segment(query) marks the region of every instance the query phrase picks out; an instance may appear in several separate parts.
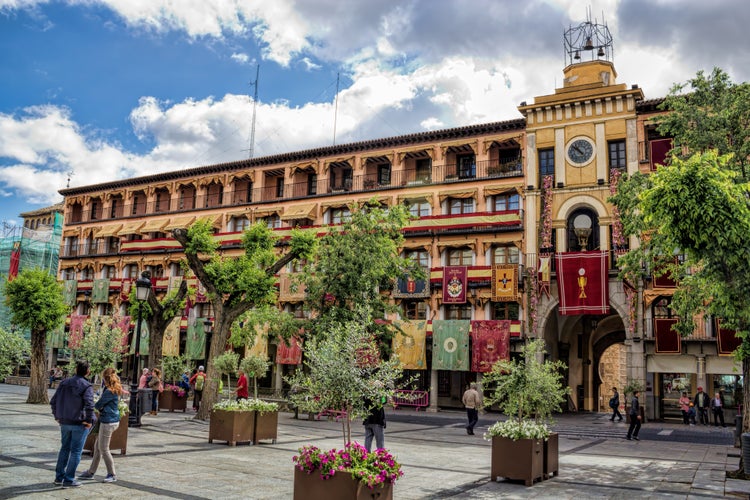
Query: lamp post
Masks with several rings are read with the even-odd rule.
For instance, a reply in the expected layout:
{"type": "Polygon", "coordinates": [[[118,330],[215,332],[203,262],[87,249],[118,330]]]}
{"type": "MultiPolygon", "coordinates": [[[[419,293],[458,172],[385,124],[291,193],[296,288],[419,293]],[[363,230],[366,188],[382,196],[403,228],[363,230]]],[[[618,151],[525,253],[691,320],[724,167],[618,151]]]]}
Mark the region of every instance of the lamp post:
{"type": "Polygon", "coordinates": [[[142,311],[142,305],[144,301],[148,299],[151,288],[150,272],[144,271],[136,281],[136,299],[138,302],[138,312],[136,329],[135,348],[134,354],[132,360],[132,377],[130,391],[130,400],[129,405],[130,409],[129,422],[129,427],[141,427],[141,418],[140,407],[138,404],[139,364],[140,356],[140,346],[142,311]]]}

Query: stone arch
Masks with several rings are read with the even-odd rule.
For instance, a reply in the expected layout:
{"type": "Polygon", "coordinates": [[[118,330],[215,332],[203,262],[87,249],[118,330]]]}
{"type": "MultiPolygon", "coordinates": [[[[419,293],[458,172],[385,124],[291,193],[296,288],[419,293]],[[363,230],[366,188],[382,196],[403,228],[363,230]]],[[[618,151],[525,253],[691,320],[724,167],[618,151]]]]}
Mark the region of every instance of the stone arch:
{"type": "Polygon", "coordinates": [[[559,220],[566,220],[573,211],[579,208],[586,207],[592,208],[597,214],[600,220],[609,216],[608,210],[602,202],[594,197],[583,195],[578,195],[567,199],[562,203],[557,212],[557,214],[553,215],[553,218],[559,220]]]}

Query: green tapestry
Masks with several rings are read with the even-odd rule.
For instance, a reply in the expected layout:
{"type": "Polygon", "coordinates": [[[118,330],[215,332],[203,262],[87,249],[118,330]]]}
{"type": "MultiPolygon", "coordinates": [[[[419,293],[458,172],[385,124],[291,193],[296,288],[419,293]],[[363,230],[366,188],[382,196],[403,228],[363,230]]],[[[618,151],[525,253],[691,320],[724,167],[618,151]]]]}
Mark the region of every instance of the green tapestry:
{"type": "MultiPolygon", "coordinates": [[[[141,355],[148,355],[149,345],[149,337],[150,339],[148,323],[144,320],[141,320],[141,323],[139,353],[141,355]]],[[[135,342],[136,340],[137,324],[132,339],[129,353],[132,354],[135,352],[135,342]]]]}
{"type": "Polygon", "coordinates": [[[46,343],[48,348],[56,348],[60,349],[65,347],[65,333],[64,329],[65,327],[64,323],[55,329],[47,332],[47,336],[46,343]]]}
{"type": "Polygon", "coordinates": [[[110,283],[108,279],[96,279],[93,281],[92,298],[92,303],[109,303],[109,287],[110,283]]]}
{"type": "Polygon", "coordinates": [[[187,330],[186,351],[188,359],[195,360],[200,360],[205,358],[205,344],[206,338],[204,328],[204,323],[203,318],[196,318],[192,325],[188,322],[187,330]]]}
{"type": "Polygon", "coordinates": [[[434,320],[432,324],[433,328],[433,343],[432,370],[469,371],[470,363],[469,338],[470,321],[466,320],[434,320]]]}
{"type": "Polygon", "coordinates": [[[65,305],[72,306],[76,306],[77,286],[77,280],[64,280],[63,298],[65,305]]]}

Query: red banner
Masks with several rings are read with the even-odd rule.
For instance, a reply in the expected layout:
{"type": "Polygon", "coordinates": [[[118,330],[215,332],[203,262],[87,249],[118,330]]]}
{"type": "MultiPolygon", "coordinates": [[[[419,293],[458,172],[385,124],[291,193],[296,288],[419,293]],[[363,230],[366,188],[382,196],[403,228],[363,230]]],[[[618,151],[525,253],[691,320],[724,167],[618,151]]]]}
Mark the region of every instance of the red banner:
{"type": "Polygon", "coordinates": [[[120,296],[122,301],[128,301],[131,290],[133,280],[128,278],[124,278],[121,282],[121,294],[120,296]]]}
{"type": "Polygon", "coordinates": [[[279,338],[276,356],[276,363],[280,364],[295,365],[300,365],[302,357],[301,340],[296,336],[289,339],[289,345],[287,345],[283,338],[279,338]]]}
{"type": "Polygon", "coordinates": [[[489,372],[494,364],[499,360],[510,360],[509,349],[511,321],[505,320],[480,320],[471,322],[472,354],[471,370],[474,372],[489,372]]]}
{"type": "Polygon", "coordinates": [[[84,322],[88,319],[88,315],[71,315],[70,321],[70,325],[68,343],[68,348],[73,349],[77,349],[80,343],[83,338],[83,326],[84,322]]]}
{"type": "Polygon", "coordinates": [[[20,245],[20,241],[15,241],[13,244],[10,260],[9,270],[8,277],[8,281],[12,281],[17,275],[19,270],[20,262],[20,254],[21,250],[20,245]]]}
{"type": "Polygon", "coordinates": [[[447,266],[443,268],[443,304],[462,304],[466,303],[466,299],[467,277],[468,275],[466,266],[447,266]]]}
{"type": "Polygon", "coordinates": [[[602,314],[609,314],[608,295],[608,251],[592,251],[590,252],[579,252],[557,253],[556,258],[557,280],[559,299],[559,311],[561,315],[602,314]]]}
{"type": "Polygon", "coordinates": [[[117,327],[122,331],[121,345],[119,352],[123,353],[127,351],[129,334],[131,323],[131,318],[128,314],[120,318],[117,322],[117,327]]]}
{"type": "Polygon", "coordinates": [[[736,330],[721,328],[720,321],[718,318],[716,322],[718,349],[718,355],[731,355],[742,343],[742,339],[736,336],[736,330]]]}
{"type": "Polygon", "coordinates": [[[679,320],[676,318],[654,318],[655,349],[655,353],[660,354],[681,354],[681,339],[680,334],[671,328],[679,320]]]}

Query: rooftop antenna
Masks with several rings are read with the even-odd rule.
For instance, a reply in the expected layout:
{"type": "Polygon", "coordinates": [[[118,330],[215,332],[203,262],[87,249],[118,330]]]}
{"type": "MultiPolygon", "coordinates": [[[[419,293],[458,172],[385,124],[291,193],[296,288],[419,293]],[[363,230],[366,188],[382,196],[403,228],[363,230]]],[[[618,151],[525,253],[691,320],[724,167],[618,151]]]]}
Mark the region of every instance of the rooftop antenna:
{"type": "Polygon", "coordinates": [[[74,174],[74,172],[72,171],[68,171],[67,174],[67,181],[66,188],[70,188],[70,184],[71,178],[74,174]]]}
{"type": "Polygon", "coordinates": [[[336,141],[336,135],[337,115],[338,105],[339,87],[339,83],[340,73],[337,73],[336,93],[335,102],[334,120],[333,135],[333,144],[335,147],[336,141]]]}
{"type": "Polygon", "coordinates": [[[248,151],[249,159],[252,159],[254,156],[254,145],[256,125],[256,113],[258,97],[259,66],[257,63],[256,70],[256,76],[255,80],[250,84],[254,86],[253,107],[252,119],[251,132],[250,143],[248,151]]]}

